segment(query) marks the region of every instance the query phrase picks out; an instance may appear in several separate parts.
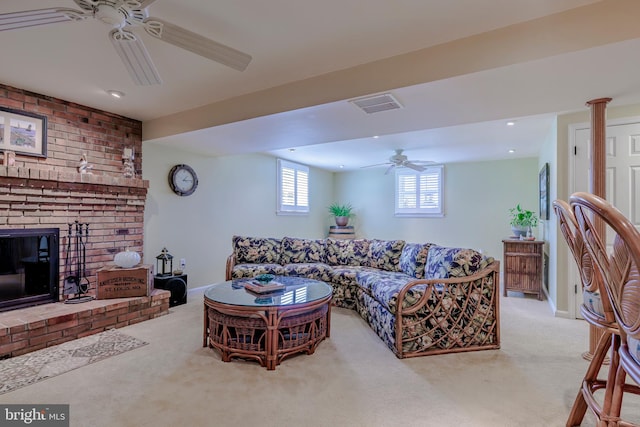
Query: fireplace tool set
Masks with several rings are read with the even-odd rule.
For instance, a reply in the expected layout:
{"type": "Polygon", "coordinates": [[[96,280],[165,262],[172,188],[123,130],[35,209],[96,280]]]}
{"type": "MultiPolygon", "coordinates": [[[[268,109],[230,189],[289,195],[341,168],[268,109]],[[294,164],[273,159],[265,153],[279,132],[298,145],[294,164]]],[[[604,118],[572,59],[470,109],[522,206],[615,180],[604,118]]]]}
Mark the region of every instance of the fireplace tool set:
{"type": "Polygon", "coordinates": [[[77,219],[74,223],[68,225],[68,231],[66,252],[64,286],[63,295],[76,295],[73,297],[65,300],[65,303],[79,303],[93,300],[93,296],[86,295],[90,289],[90,283],[87,277],[86,270],[86,245],[89,235],[89,223],[80,223],[77,219]]]}

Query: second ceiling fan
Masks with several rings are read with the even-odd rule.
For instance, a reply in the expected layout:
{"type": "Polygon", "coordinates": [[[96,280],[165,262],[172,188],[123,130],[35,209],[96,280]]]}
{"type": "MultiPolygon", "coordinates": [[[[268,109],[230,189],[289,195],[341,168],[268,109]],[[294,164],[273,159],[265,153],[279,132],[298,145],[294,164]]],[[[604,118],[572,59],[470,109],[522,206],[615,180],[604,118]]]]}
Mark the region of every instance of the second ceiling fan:
{"type": "Polygon", "coordinates": [[[388,162],[377,164],[365,166],[363,168],[375,167],[378,166],[389,165],[384,174],[387,175],[392,169],[399,167],[404,167],[421,172],[425,170],[427,165],[434,164],[436,163],[432,161],[414,160],[409,160],[407,156],[403,154],[404,149],[396,149],[395,154],[390,157],[389,158],[388,162]]]}

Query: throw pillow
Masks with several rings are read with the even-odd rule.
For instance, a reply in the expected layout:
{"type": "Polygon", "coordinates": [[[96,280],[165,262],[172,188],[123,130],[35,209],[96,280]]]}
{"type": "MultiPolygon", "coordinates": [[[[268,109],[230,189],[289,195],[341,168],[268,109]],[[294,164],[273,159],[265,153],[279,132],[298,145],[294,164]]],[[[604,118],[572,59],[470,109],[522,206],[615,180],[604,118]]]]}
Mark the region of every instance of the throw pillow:
{"type": "Polygon", "coordinates": [[[262,264],[271,263],[276,264],[280,263],[281,240],[274,238],[261,238],[251,237],[233,236],[232,242],[237,264],[247,264],[251,263],[262,264]]]}
{"type": "Polygon", "coordinates": [[[324,240],[313,240],[287,237],[282,238],[282,247],[281,262],[283,265],[295,263],[325,263],[325,245],[324,240]]]}
{"type": "Polygon", "coordinates": [[[400,258],[400,270],[406,274],[419,279],[423,278],[429,249],[433,245],[430,243],[421,244],[417,243],[405,243],[400,258]]]}
{"type": "Polygon", "coordinates": [[[389,241],[373,239],[369,244],[369,248],[368,259],[370,267],[393,272],[400,271],[400,258],[405,242],[404,240],[393,240],[389,241]]]}

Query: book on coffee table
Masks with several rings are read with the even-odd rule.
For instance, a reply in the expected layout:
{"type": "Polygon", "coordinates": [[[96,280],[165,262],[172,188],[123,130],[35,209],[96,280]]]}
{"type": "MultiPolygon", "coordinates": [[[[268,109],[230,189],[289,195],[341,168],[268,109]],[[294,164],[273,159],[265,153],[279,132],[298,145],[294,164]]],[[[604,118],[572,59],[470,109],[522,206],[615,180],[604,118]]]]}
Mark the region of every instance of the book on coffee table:
{"type": "Polygon", "coordinates": [[[245,283],[245,289],[255,293],[261,294],[270,292],[274,292],[280,290],[285,289],[285,285],[277,282],[271,282],[263,284],[255,280],[245,283]]]}

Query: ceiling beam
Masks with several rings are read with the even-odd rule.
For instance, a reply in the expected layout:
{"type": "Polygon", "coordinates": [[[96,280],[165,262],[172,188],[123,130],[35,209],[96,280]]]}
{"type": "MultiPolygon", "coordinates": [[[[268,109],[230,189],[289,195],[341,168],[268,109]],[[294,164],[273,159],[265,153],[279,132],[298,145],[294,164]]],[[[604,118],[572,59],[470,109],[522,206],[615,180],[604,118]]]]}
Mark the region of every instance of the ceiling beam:
{"type": "Polygon", "coordinates": [[[636,0],[606,0],[589,5],[408,53],[290,83],[232,98],[164,117],[143,122],[143,140],[147,141],[249,119],[362,96],[487,70],[564,54],[640,37],[640,27],[636,22],[640,12],[640,3],[636,0]]]}

